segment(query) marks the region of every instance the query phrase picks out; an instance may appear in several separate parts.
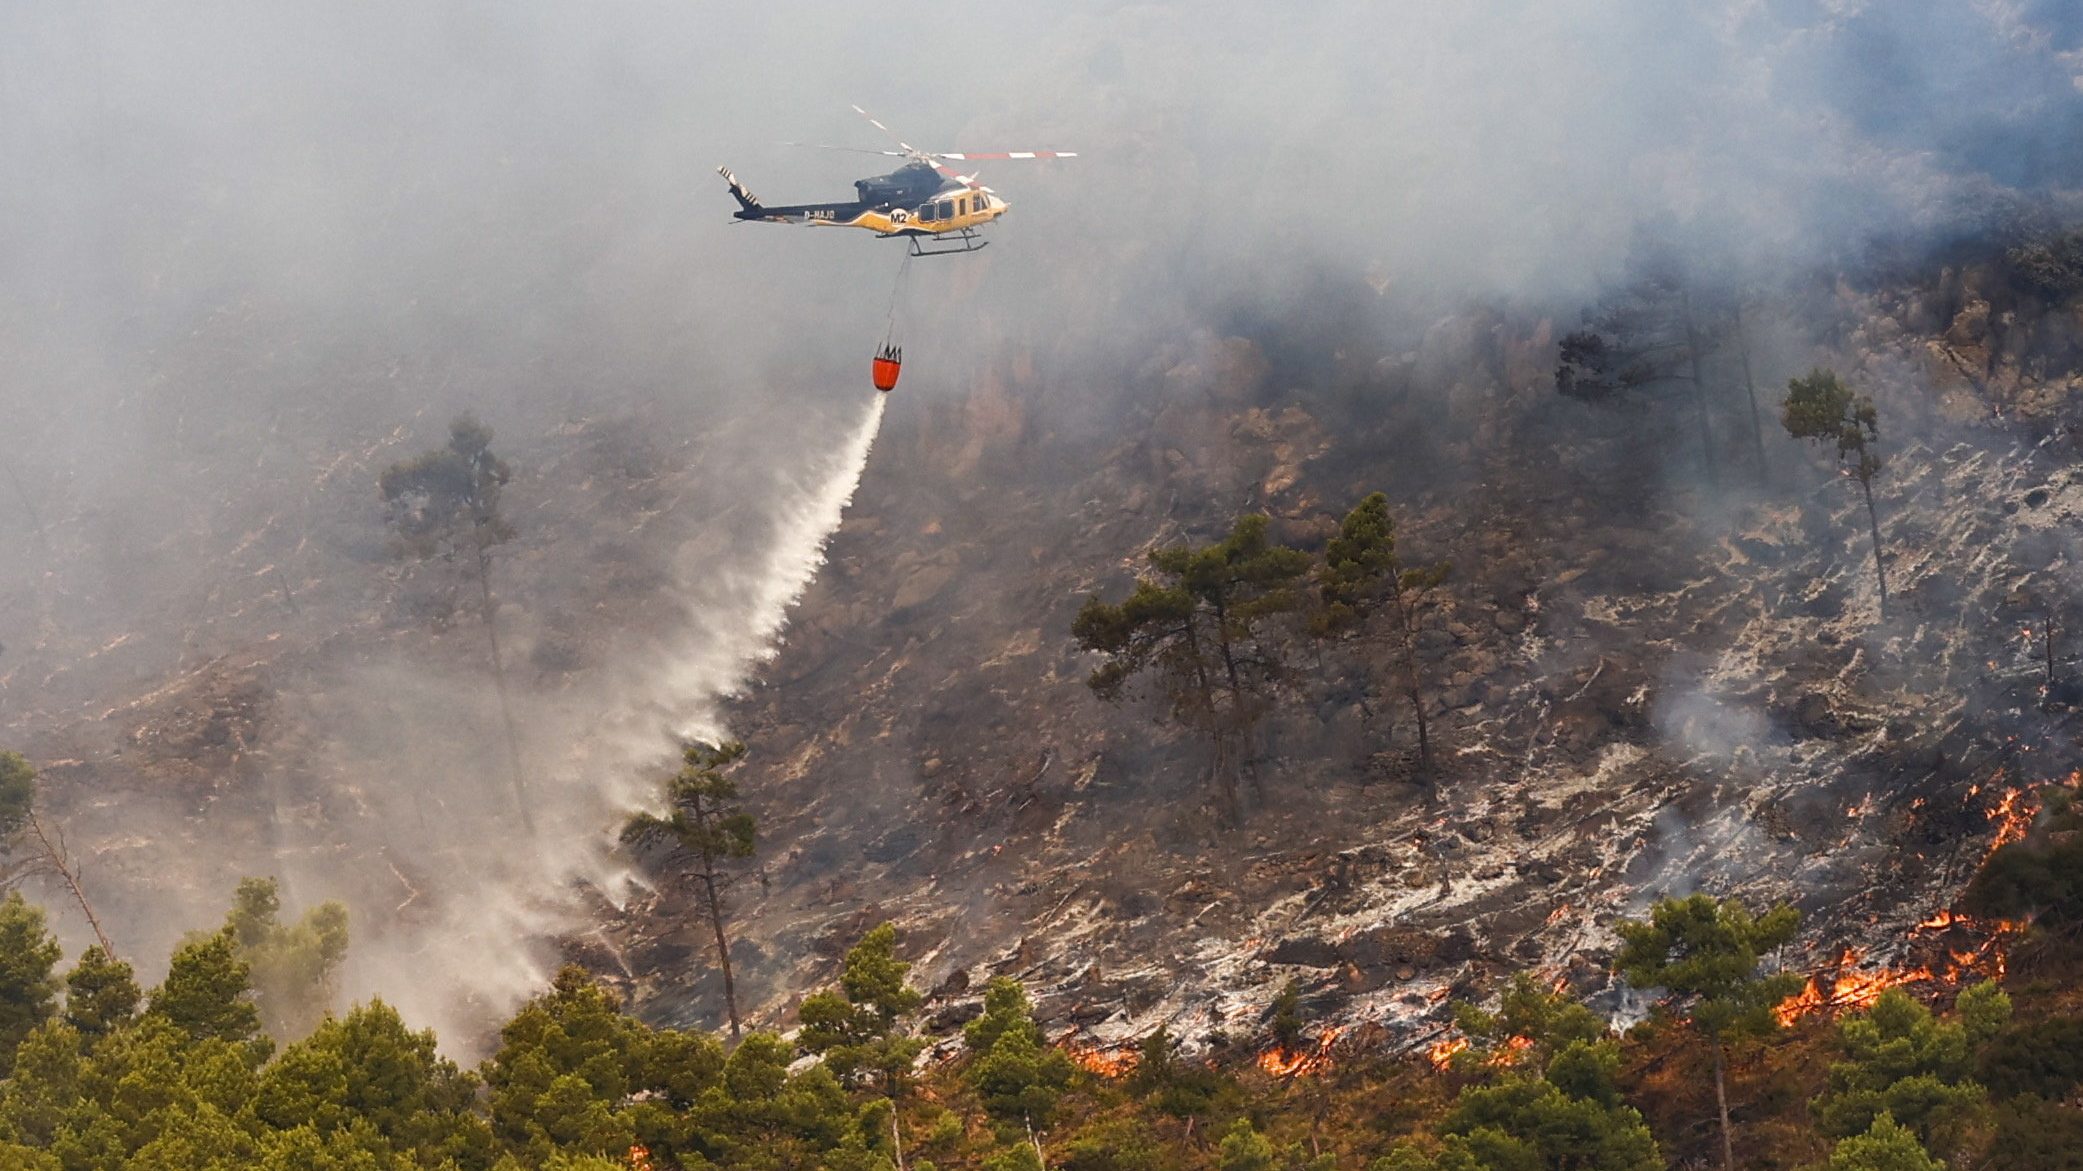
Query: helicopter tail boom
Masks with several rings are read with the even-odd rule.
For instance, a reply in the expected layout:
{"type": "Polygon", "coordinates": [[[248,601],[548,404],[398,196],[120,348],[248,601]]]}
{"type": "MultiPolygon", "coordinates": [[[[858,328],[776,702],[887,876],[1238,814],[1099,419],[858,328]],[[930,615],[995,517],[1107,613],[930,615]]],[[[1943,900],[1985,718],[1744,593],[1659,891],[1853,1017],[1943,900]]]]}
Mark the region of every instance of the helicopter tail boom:
{"type": "Polygon", "coordinates": [[[746,188],[726,166],[718,166],[717,171],[728,183],[730,192],[740,205],[742,210],[748,212],[757,212],[763,210],[763,206],[757,197],[746,188]]]}

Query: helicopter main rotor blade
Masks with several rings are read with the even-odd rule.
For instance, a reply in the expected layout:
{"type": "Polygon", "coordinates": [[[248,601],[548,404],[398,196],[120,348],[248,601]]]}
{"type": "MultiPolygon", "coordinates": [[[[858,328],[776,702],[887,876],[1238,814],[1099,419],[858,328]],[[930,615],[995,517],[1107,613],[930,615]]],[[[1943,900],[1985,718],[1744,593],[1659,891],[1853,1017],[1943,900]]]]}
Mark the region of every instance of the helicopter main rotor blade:
{"type": "Polygon", "coordinates": [[[1023,151],[1019,152],[951,152],[935,153],[932,157],[967,161],[986,160],[1056,159],[1078,157],[1076,152],[1044,151],[1023,151]]]}
{"type": "Polygon", "coordinates": [[[915,157],[926,156],[927,152],[921,151],[907,143],[895,132],[857,105],[853,105],[852,109],[874,126],[895,140],[906,154],[915,157]]]}
{"type": "Polygon", "coordinates": [[[895,157],[913,157],[903,151],[883,150],[826,144],[784,141],[778,145],[806,148],[895,157]]]}

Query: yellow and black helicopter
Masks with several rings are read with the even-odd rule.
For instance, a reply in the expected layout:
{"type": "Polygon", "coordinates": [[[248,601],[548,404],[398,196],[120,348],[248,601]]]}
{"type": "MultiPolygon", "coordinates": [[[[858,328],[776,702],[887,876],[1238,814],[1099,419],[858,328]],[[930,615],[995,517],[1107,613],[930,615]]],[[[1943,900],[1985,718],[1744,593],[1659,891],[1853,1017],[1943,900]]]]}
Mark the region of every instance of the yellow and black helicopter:
{"type": "Polygon", "coordinates": [[[898,142],[899,150],[871,150],[815,144],[788,144],[906,158],[910,161],[891,173],[855,181],[855,201],[768,207],[749,191],[726,166],[717,168],[740,206],[736,220],[858,228],[875,232],[881,238],[907,238],[912,256],[950,255],[976,251],[987,245],[976,230],[1005,214],[1010,205],[990,188],[978,184],[975,172],[964,176],[945,162],[1072,158],[1076,152],[1038,151],[976,152],[927,152],[911,146],[857,105],[854,110],[898,142]]]}

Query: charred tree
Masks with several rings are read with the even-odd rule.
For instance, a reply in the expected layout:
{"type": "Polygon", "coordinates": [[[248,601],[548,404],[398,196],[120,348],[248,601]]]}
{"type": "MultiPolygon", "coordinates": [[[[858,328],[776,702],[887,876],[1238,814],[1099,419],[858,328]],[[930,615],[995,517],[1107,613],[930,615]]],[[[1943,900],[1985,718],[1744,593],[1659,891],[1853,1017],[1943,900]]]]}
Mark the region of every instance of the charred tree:
{"type": "Polygon", "coordinates": [[[1310,621],[1313,632],[1324,638],[1366,633],[1382,615],[1389,619],[1389,636],[1403,691],[1412,709],[1418,745],[1420,774],[1433,796],[1438,794],[1433,779],[1424,680],[1416,644],[1418,625],[1436,590],[1452,572],[1450,563],[1406,567],[1397,554],[1396,527],[1385,494],[1376,492],[1363,499],[1343,519],[1339,535],[1328,543],[1319,573],[1320,606],[1310,621]]]}
{"type": "Polygon", "coordinates": [[[1720,454],[1714,432],[1714,393],[1707,363],[1732,344],[1737,348],[1751,408],[1751,437],[1760,479],[1765,469],[1762,432],[1739,302],[1695,285],[1675,258],[1664,257],[1644,263],[1632,284],[1607,296],[1584,315],[1584,327],[1562,337],[1555,383],[1560,394],[1586,402],[1614,402],[1637,396],[1654,396],[1674,387],[1687,387],[1704,466],[1711,483],[1719,480],[1720,454]]]}
{"type": "Polygon", "coordinates": [[[1782,411],[1782,424],[1793,437],[1834,444],[1840,468],[1859,483],[1868,517],[1878,586],[1880,617],[1888,617],[1888,593],[1885,561],[1872,485],[1883,461],[1873,449],[1877,442],[1877,408],[1868,396],[1853,393],[1832,370],[1817,368],[1807,377],[1790,380],[1782,411]]]}
{"type": "Polygon", "coordinates": [[[683,747],[683,766],[668,784],[670,816],[640,814],[624,827],[623,840],[631,845],[662,838],[674,852],[682,852],[694,861],[693,871],[715,939],[732,1039],[742,1036],[729,946],[725,892],[741,876],[733,865],[753,856],[756,845],[756,823],[738,804],[739,787],[727,771],[745,756],[746,747],[738,741],[715,746],[691,742],[683,747]]]}
{"type": "Polygon", "coordinates": [[[1310,563],[1306,554],[1270,541],[1267,516],[1253,514],[1240,518],[1223,540],[1204,546],[1180,546],[1152,551],[1149,558],[1159,580],[1142,579],[1128,598],[1116,604],[1092,596],[1073,621],[1072,632],[1084,649],[1107,657],[1088,679],[1088,685],[1103,701],[1118,701],[1131,678],[1152,670],[1170,702],[1171,715],[1207,736],[1212,748],[1211,776],[1226,818],[1234,825],[1242,819],[1234,766],[1253,767],[1250,736],[1266,709],[1267,694],[1284,673],[1284,663],[1268,635],[1269,620],[1301,608],[1300,585],[1310,563]]]}
{"type": "Polygon", "coordinates": [[[6,886],[34,874],[54,875],[74,898],[104,954],[113,959],[116,953],[86,893],[77,866],[70,854],[61,829],[54,825],[47,827],[35,809],[37,792],[35,770],[23,756],[12,752],[0,752],[0,843],[27,839],[33,850],[29,857],[5,872],[6,886]]]}
{"type": "Polygon", "coordinates": [[[516,806],[526,828],[534,830],[518,733],[504,669],[495,602],[489,583],[493,549],[516,534],[500,513],[500,495],[511,474],[506,464],[489,450],[494,431],[467,413],[452,421],[448,445],[386,468],[378,478],[388,520],[406,552],[421,559],[465,560],[477,587],[479,616],[486,639],[505,737],[516,806]]]}

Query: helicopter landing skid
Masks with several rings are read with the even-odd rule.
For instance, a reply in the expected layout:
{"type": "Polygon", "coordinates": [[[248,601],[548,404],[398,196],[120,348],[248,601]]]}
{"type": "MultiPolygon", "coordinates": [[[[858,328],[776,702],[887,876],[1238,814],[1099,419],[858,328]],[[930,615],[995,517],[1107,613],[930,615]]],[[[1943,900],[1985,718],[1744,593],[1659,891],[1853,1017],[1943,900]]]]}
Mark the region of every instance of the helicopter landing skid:
{"type": "Polygon", "coordinates": [[[978,251],[987,246],[989,241],[983,239],[972,229],[965,229],[958,232],[929,237],[935,243],[949,243],[948,247],[929,248],[922,246],[923,237],[917,235],[907,236],[910,246],[910,256],[918,257],[954,255],[978,251]]]}

